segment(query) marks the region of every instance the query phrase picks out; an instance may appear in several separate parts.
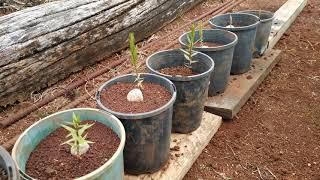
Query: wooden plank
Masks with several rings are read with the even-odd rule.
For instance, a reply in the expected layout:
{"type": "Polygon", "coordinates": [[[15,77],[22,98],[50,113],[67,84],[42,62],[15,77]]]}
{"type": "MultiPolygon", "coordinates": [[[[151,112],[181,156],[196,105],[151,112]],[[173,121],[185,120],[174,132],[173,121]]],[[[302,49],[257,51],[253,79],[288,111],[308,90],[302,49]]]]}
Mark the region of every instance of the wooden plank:
{"type": "Polygon", "coordinates": [[[269,38],[269,50],[273,48],[282,36],[294,21],[298,15],[299,15],[306,5],[307,4],[307,0],[288,0],[281,8],[276,11],[275,15],[275,19],[274,19],[270,37],[269,38]]]}
{"type": "Polygon", "coordinates": [[[250,97],[256,89],[269,73],[278,61],[277,57],[281,51],[279,50],[272,50],[267,53],[264,57],[257,59],[253,59],[252,67],[250,71],[246,73],[239,75],[234,75],[230,77],[230,81],[226,90],[223,94],[216,96],[208,98],[205,110],[223,117],[225,119],[231,119],[238,113],[240,109],[250,97]]]}
{"type": "Polygon", "coordinates": [[[164,167],[164,168],[157,172],[152,174],[146,174],[138,176],[134,176],[126,175],[124,180],[144,180],[148,179],[165,180],[179,180],[183,178],[202,151],[207,145],[218,129],[222,123],[222,117],[218,116],[205,112],[203,116],[203,120],[200,127],[192,133],[188,134],[172,134],[171,139],[171,147],[179,146],[179,150],[175,151],[171,150],[170,154],[170,158],[168,162],[164,167]]]}
{"type": "Polygon", "coordinates": [[[242,75],[235,76],[231,76],[231,79],[237,78],[235,81],[231,81],[228,87],[224,93],[218,96],[214,97],[208,99],[205,110],[216,114],[221,116],[225,119],[231,119],[238,113],[240,109],[245,103],[260,84],[269,73],[277,62],[278,60],[276,57],[279,55],[280,51],[276,50],[271,50],[275,45],[307,4],[307,0],[289,0],[280,8],[279,8],[275,14],[275,17],[269,39],[269,46],[265,56],[259,59],[254,59],[253,62],[255,69],[251,69],[249,72],[242,75]],[[253,79],[246,79],[250,75],[253,79]],[[267,58],[266,60],[263,58],[267,58]]]}

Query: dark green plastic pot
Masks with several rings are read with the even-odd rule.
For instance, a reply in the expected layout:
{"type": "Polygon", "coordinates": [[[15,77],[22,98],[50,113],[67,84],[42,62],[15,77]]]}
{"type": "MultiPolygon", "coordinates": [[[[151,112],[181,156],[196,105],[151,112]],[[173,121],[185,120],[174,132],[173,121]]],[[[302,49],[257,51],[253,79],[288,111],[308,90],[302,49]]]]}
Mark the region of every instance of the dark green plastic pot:
{"type": "Polygon", "coordinates": [[[145,73],[143,73],[139,76],[144,79],[143,83],[149,82],[150,83],[158,84],[167,89],[171,93],[172,97],[166,104],[159,108],[149,112],[132,114],[126,113],[116,112],[106,107],[101,101],[101,93],[102,93],[111,86],[117,83],[133,83],[137,76],[130,74],[116,77],[108,81],[99,88],[96,95],[96,101],[99,108],[111,113],[120,119],[124,126],[126,132],[127,138],[124,150],[124,155],[125,169],[126,173],[138,175],[137,174],[153,173],[165,165],[169,158],[170,144],[170,138],[172,126],[172,113],[173,105],[176,99],[176,89],[173,83],[167,79],[157,75],[145,73]]]}
{"type": "Polygon", "coordinates": [[[254,15],[245,13],[230,13],[216,16],[209,20],[210,25],[214,28],[226,30],[230,31],[234,33],[238,36],[238,42],[235,48],[234,53],[231,70],[231,74],[241,74],[246,72],[250,70],[250,68],[254,47],[257,28],[260,22],[258,17],[254,15]],[[233,22],[237,27],[227,27],[230,23],[230,16],[232,16],[233,22]]]}
{"type": "Polygon", "coordinates": [[[35,123],[23,132],[18,139],[15,144],[12,151],[12,157],[19,170],[22,179],[32,180],[33,178],[29,176],[25,173],[26,169],[26,164],[29,157],[31,153],[36,147],[40,142],[57,129],[61,127],[60,125],[64,122],[71,122],[73,113],[74,113],[80,116],[80,120],[94,120],[99,122],[107,126],[113,130],[117,134],[120,139],[120,144],[117,150],[113,156],[104,164],[94,171],[84,176],[77,178],[77,180],[98,179],[124,180],[123,155],[123,150],[125,143],[125,131],[123,126],[117,118],[111,114],[101,110],[96,109],[84,108],[75,108],[77,109],[72,109],[55,113],[35,123]]]}
{"type": "MultiPolygon", "coordinates": [[[[203,30],[203,41],[208,42],[219,43],[221,46],[211,47],[195,47],[194,50],[202,52],[206,54],[212,58],[215,64],[215,67],[213,73],[211,73],[210,81],[209,90],[208,92],[209,96],[214,96],[218,94],[223,93],[227,86],[230,75],[231,68],[234,51],[234,48],[238,41],[236,34],[223,30],[215,29],[213,30],[203,30]]],[[[179,41],[182,47],[186,48],[186,46],[188,43],[187,37],[190,32],[188,32],[179,37],[179,41]]],[[[199,34],[197,30],[195,39],[199,39],[199,34]]]]}
{"type": "Polygon", "coordinates": [[[259,57],[263,55],[267,49],[268,47],[268,41],[271,30],[272,24],[273,18],[274,20],[274,15],[272,12],[261,10],[248,10],[244,11],[241,11],[241,13],[246,13],[254,15],[259,17],[260,21],[260,23],[257,29],[257,31],[255,41],[255,50],[253,54],[254,57],[259,57]]]}
{"type": "Polygon", "coordinates": [[[173,82],[177,89],[177,98],[173,108],[172,132],[180,133],[189,133],[195,130],[200,126],[203,112],[204,108],[204,104],[208,96],[208,89],[210,80],[210,76],[213,71],[214,67],[214,63],[212,59],[207,55],[203,53],[199,52],[194,56],[194,60],[199,62],[192,64],[192,71],[199,74],[191,76],[173,76],[160,73],[159,70],[166,68],[181,66],[185,66],[184,65],[186,61],[184,55],[181,50],[178,49],[168,50],[158,52],[150,56],[146,61],[147,68],[149,72],[160,75],[167,78],[173,82]]]}

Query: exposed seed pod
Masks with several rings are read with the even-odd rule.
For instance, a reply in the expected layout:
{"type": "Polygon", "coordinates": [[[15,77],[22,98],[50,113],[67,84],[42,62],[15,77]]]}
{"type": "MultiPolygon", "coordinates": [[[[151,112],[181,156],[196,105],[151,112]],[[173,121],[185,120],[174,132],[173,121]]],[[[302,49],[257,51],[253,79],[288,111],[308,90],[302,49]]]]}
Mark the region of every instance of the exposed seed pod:
{"type": "Polygon", "coordinates": [[[141,90],[137,88],[133,89],[127,94],[127,100],[131,102],[142,102],[143,100],[143,94],[141,90]]]}

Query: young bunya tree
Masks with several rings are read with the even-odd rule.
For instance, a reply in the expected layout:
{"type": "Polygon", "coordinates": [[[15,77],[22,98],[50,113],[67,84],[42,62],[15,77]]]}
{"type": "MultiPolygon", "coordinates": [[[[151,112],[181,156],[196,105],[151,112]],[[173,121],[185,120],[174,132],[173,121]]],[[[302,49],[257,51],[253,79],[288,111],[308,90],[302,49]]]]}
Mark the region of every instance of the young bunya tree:
{"type": "Polygon", "coordinates": [[[69,133],[66,137],[66,138],[70,138],[69,137],[71,138],[60,145],[62,145],[66,144],[70,145],[70,150],[71,154],[76,156],[80,158],[80,156],[88,151],[90,147],[89,144],[94,142],[92,142],[87,140],[87,133],[84,132],[89,128],[95,124],[85,124],[81,125],[80,117],[73,113],[73,117],[72,122],[67,122],[67,123],[69,126],[62,124],[61,126],[66,129],[69,133]]]}
{"type": "Polygon", "coordinates": [[[200,44],[202,48],[208,48],[208,46],[204,45],[203,29],[203,24],[201,20],[198,25],[199,29],[198,27],[199,38],[200,44]]]}
{"type": "Polygon", "coordinates": [[[139,69],[138,64],[138,52],[137,48],[135,44],[135,40],[134,33],[130,32],[132,33],[129,33],[129,45],[131,57],[131,64],[134,72],[136,76],[136,78],[134,82],[136,83],[136,87],[130,91],[127,95],[127,100],[131,102],[141,102],[144,100],[142,91],[140,90],[143,89],[142,82],[143,82],[143,78],[140,77],[139,69]]]}
{"type": "Polygon", "coordinates": [[[229,25],[225,26],[228,28],[234,28],[235,26],[233,24],[233,19],[231,14],[230,13],[229,20],[229,25]]]}
{"type": "Polygon", "coordinates": [[[187,61],[185,64],[186,67],[191,68],[192,68],[192,64],[196,63],[198,61],[194,61],[193,58],[198,52],[193,50],[195,44],[202,38],[199,38],[199,40],[195,41],[195,35],[196,33],[195,26],[196,25],[192,24],[190,33],[188,33],[187,38],[188,43],[186,49],[181,48],[180,50],[184,53],[184,56],[187,61]]]}

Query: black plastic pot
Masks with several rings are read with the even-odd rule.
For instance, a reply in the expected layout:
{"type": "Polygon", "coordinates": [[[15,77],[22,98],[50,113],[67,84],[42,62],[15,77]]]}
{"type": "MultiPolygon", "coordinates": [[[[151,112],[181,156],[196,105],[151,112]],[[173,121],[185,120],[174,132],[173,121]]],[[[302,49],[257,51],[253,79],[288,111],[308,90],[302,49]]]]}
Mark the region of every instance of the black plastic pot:
{"type": "Polygon", "coordinates": [[[214,63],[212,59],[207,55],[203,53],[199,52],[194,56],[194,60],[199,62],[192,64],[192,71],[199,74],[191,76],[172,76],[160,73],[159,70],[165,68],[171,67],[184,66],[186,60],[181,50],[177,49],[169,50],[158,52],[152,55],[146,60],[146,64],[149,71],[156,74],[160,75],[169,79],[174,83],[177,89],[177,97],[176,101],[174,105],[173,112],[172,128],[173,132],[182,133],[189,133],[195,130],[199,127],[201,123],[204,106],[205,101],[208,95],[208,89],[210,80],[210,76],[214,68],[214,63]]]}
{"type": "Polygon", "coordinates": [[[13,160],[10,155],[4,148],[0,146],[0,167],[4,169],[5,170],[8,177],[8,180],[18,180],[20,179],[18,170],[17,169],[13,160]]]}
{"type": "MultiPolygon", "coordinates": [[[[226,89],[230,75],[231,68],[234,51],[234,48],[238,41],[236,34],[223,30],[216,29],[212,30],[203,30],[203,42],[212,42],[221,44],[221,46],[211,47],[198,47],[194,48],[194,50],[202,52],[206,54],[212,58],[215,64],[215,67],[210,79],[209,91],[208,92],[209,96],[213,96],[223,92],[226,89]]],[[[187,37],[190,32],[188,32],[179,37],[179,41],[181,46],[185,48],[188,42],[187,37]]],[[[199,34],[197,30],[195,39],[199,39],[199,34]]]]}
{"type": "Polygon", "coordinates": [[[97,105],[99,108],[111,113],[121,120],[126,132],[126,143],[124,149],[124,161],[125,171],[130,174],[137,174],[152,173],[160,169],[167,161],[169,157],[170,145],[170,138],[172,126],[172,117],[173,107],[176,97],[176,89],[173,83],[167,79],[157,75],[144,73],[140,77],[144,79],[143,83],[149,82],[161,85],[169,91],[172,95],[172,96],[169,102],[163,106],[153,111],[143,113],[131,114],[116,112],[107,108],[100,100],[101,96],[100,96],[103,91],[113,85],[120,82],[134,82],[136,76],[132,75],[133,74],[127,75],[119,76],[110,80],[101,86],[98,90],[96,96],[97,105]]]}
{"type": "Polygon", "coordinates": [[[261,10],[247,10],[245,11],[241,11],[241,13],[246,13],[254,15],[259,17],[260,19],[260,23],[257,29],[257,31],[255,41],[255,50],[253,54],[254,57],[259,57],[263,55],[268,47],[268,41],[271,30],[272,24],[273,18],[274,20],[274,15],[272,12],[261,10]]]}
{"type": "Polygon", "coordinates": [[[231,74],[241,74],[246,72],[250,70],[250,68],[254,46],[257,27],[259,24],[259,18],[254,15],[243,13],[230,13],[216,16],[209,20],[210,25],[214,28],[226,30],[233,32],[238,36],[238,42],[235,47],[232,65],[231,70],[231,74]],[[232,16],[233,24],[237,27],[227,27],[230,23],[230,16],[232,16]]]}

